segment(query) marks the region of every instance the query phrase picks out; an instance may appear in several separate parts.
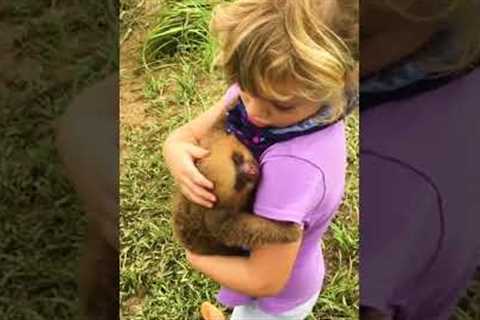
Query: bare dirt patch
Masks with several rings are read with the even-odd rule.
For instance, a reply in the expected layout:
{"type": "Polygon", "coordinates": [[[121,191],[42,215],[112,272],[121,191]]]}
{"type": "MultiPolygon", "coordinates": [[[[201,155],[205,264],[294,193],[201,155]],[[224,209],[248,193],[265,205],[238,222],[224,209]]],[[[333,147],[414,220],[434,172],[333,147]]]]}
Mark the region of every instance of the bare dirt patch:
{"type": "Polygon", "coordinates": [[[137,31],[133,31],[125,43],[123,43],[120,49],[120,119],[122,126],[134,126],[141,125],[145,120],[145,102],[143,93],[144,77],[143,73],[140,71],[141,67],[139,60],[139,49],[141,46],[141,41],[143,33],[141,29],[137,31]]]}
{"type": "Polygon", "coordinates": [[[120,120],[122,126],[133,127],[138,127],[146,124],[152,120],[148,118],[145,111],[146,105],[143,89],[145,82],[145,75],[141,60],[141,51],[150,24],[154,19],[156,14],[160,9],[162,1],[151,1],[136,1],[124,16],[128,19],[125,23],[127,27],[124,33],[121,37],[120,52],[120,120]]]}

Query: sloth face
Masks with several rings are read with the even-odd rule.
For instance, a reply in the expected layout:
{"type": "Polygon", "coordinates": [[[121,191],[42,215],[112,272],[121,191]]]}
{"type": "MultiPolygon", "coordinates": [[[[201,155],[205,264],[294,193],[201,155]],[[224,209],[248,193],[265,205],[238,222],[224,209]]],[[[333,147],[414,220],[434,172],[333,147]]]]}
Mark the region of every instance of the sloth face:
{"type": "Polygon", "coordinates": [[[249,187],[257,182],[259,176],[259,172],[257,163],[247,158],[246,160],[243,154],[237,151],[233,151],[231,157],[232,160],[235,166],[236,178],[234,187],[235,191],[240,192],[244,189],[249,187]]]}
{"type": "Polygon", "coordinates": [[[238,210],[247,203],[259,179],[259,169],[258,164],[248,149],[232,135],[226,134],[218,134],[210,138],[203,146],[211,151],[207,157],[200,159],[197,163],[199,169],[208,179],[214,183],[214,192],[218,199],[217,206],[226,207],[233,207],[238,210]]]}

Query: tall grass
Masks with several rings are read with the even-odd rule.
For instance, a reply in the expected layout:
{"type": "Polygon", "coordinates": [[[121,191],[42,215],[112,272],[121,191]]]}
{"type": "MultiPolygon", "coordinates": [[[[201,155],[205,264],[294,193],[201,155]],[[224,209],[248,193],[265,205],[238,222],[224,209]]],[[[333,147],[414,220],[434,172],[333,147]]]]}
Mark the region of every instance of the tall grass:
{"type": "Polygon", "coordinates": [[[209,23],[214,2],[203,0],[186,0],[180,1],[168,2],[160,14],[157,25],[150,32],[146,39],[142,55],[144,65],[147,69],[152,65],[156,65],[167,58],[172,57],[178,54],[197,56],[204,66],[210,67],[213,56],[213,42],[209,35],[209,23]]]}

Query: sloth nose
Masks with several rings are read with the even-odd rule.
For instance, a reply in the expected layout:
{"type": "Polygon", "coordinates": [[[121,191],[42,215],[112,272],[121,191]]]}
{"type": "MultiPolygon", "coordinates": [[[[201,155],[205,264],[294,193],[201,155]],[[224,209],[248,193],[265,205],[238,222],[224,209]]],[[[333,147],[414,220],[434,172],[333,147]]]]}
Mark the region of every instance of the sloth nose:
{"type": "Polygon", "coordinates": [[[256,164],[250,161],[246,161],[246,162],[242,164],[242,172],[249,178],[253,180],[257,178],[259,173],[258,170],[258,168],[256,164]]]}

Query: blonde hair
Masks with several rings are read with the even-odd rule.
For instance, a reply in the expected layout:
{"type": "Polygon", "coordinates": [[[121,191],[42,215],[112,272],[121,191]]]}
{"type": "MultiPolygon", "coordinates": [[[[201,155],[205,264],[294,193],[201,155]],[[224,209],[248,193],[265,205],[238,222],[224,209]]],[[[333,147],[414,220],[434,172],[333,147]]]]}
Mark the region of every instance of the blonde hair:
{"type": "MultiPolygon", "coordinates": [[[[340,3],[357,1],[315,0],[239,0],[232,3],[220,5],[216,8],[211,24],[212,33],[216,36],[219,44],[219,51],[215,63],[223,69],[229,83],[238,82],[242,89],[254,95],[285,102],[295,97],[317,102],[324,101],[343,94],[348,76],[354,65],[352,50],[355,46],[356,40],[353,34],[353,9],[345,7],[340,9],[340,3]],[[276,84],[289,81],[295,84],[289,92],[281,92],[276,84]],[[347,21],[351,22],[351,28],[345,28],[347,21]]],[[[344,106],[338,106],[332,117],[339,116],[344,106]]]]}
{"type": "MultiPolygon", "coordinates": [[[[452,34],[451,50],[455,52],[454,59],[444,59],[440,58],[438,53],[430,51],[423,58],[423,62],[428,71],[439,76],[451,73],[459,72],[474,66],[480,62],[480,20],[479,18],[480,6],[475,0],[431,0],[425,3],[430,11],[426,13],[413,12],[412,9],[418,0],[377,0],[377,5],[380,5],[395,12],[406,19],[417,22],[429,22],[438,23],[439,27],[443,27],[449,30],[452,34]]],[[[431,50],[435,51],[436,47],[431,50]]]]}

